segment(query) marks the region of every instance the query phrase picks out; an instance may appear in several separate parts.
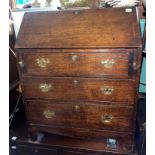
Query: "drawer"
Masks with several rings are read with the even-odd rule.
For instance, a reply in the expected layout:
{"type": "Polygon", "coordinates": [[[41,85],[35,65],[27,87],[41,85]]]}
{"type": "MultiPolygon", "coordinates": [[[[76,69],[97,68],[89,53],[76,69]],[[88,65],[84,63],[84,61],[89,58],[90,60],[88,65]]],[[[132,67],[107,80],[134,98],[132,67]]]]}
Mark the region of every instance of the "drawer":
{"type": "Polygon", "coordinates": [[[31,124],[33,123],[29,124],[29,128],[34,129],[41,132],[43,131],[45,133],[51,133],[53,134],[48,134],[50,138],[50,135],[54,135],[60,138],[57,140],[56,141],[54,137],[50,142],[51,144],[54,143],[54,146],[58,146],[66,148],[78,148],[89,150],[95,150],[99,152],[102,151],[104,152],[109,150],[110,151],[111,150],[125,153],[126,152],[130,153],[129,152],[133,151],[134,147],[134,133],[132,132],[122,132],[106,130],[96,130],[92,128],[88,129],[80,128],[76,128],[70,127],[70,125],[65,126],[67,127],[60,127],[49,126],[37,124],[31,124]],[[114,145],[110,145],[110,141],[114,141],[117,143],[111,143],[113,144],[117,144],[116,147],[116,149],[114,149],[114,145]]]}
{"type": "Polygon", "coordinates": [[[55,52],[56,50],[52,51],[48,50],[39,50],[35,49],[37,50],[30,50],[29,52],[23,53],[21,60],[22,65],[23,69],[23,73],[31,75],[40,75],[61,76],[75,76],[94,77],[111,76],[118,77],[122,78],[135,75],[137,69],[135,66],[137,62],[136,63],[136,58],[137,52],[129,50],[124,49],[124,51],[116,50],[103,50],[103,52],[99,50],[90,51],[88,50],[80,52],[77,52],[72,50],[69,52],[61,52],[59,51],[55,52]]]}
{"type": "Polygon", "coordinates": [[[129,80],[112,80],[96,78],[70,78],[42,77],[24,77],[23,80],[23,88],[24,94],[26,98],[42,98],[53,99],[62,100],[66,100],[93,101],[102,101],[123,102],[127,102],[131,104],[134,103],[135,93],[136,93],[136,89],[135,81],[129,80]]]}
{"type": "Polygon", "coordinates": [[[36,100],[38,101],[27,101],[26,108],[28,120],[29,123],[35,124],[39,124],[47,126],[54,126],[58,127],[59,126],[65,127],[83,128],[92,129],[120,131],[130,131],[130,133],[133,129],[133,120],[134,110],[132,106],[125,107],[125,106],[104,105],[100,104],[80,103],[59,103],[47,101],[40,101],[36,100]]]}

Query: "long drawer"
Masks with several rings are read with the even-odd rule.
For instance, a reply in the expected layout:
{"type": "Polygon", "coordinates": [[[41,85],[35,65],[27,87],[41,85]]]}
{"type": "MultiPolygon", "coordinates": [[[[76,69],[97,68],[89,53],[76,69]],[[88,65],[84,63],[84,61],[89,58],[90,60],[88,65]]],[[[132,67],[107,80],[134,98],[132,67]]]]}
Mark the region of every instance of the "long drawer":
{"type": "Polygon", "coordinates": [[[38,98],[55,99],[62,100],[91,101],[105,101],[122,102],[126,102],[131,104],[134,103],[136,89],[135,81],[130,80],[114,80],[97,78],[91,79],[93,78],[71,78],[41,77],[24,77],[23,80],[23,88],[24,94],[26,98],[38,98]]]}
{"type": "MultiPolygon", "coordinates": [[[[41,131],[54,134],[55,135],[57,135],[65,137],[72,138],[75,140],[79,140],[79,142],[73,143],[74,146],[78,144],[82,145],[78,147],[83,148],[85,144],[89,143],[88,142],[84,142],[84,144],[81,144],[81,143],[81,141],[90,140],[97,142],[98,140],[101,141],[101,145],[99,144],[97,144],[99,150],[106,150],[106,152],[108,148],[109,151],[112,150],[116,149],[116,151],[122,151],[122,149],[124,154],[124,151],[130,152],[128,151],[133,151],[134,141],[134,133],[132,132],[122,132],[107,130],[98,130],[90,128],[91,129],[81,128],[76,128],[70,127],[70,125],[65,126],[67,127],[63,127],[49,126],[42,124],[37,124],[29,123],[29,129],[41,131]],[[109,145],[109,142],[111,142],[111,145],[109,145]],[[115,145],[116,143],[116,147],[114,147],[115,145]]],[[[63,145],[61,146],[67,145],[67,141],[63,141],[63,145]]],[[[91,143],[91,149],[93,148],[94,144],[95,143],[91,143]]],[[[73,142],[72,140],[71,143],[73,142]]]]}
{"type": "Polygon", "coordinates": [[[26,104],[26,108],[27,112],[28,122],[34,124],[39,124],[47,126],[73,127],[78,128],[97,129],[101,130],[122,131],[127,131],[131,132],[133,129],[133,118],[134,110],[132,106],[128,106],[128,107],[124,106],[104,105],[100,104],[80,103],[61,103],[57,102],[43,101],[38,100],[36,101],[27,101],[26,104]]]}
{"type": "Polygon", "coordinates": [[[81,50],[78,52],[75,50],[57,50],[59,51],[55,50],[54,51],[50,50],[32,49],[31,51],[27,50],[24,50],[20,59],[20,64],[22,68],[22,72],[25,74],[34,75],[39,75],[62,76],[76,76],[91,77],[95,77],[112,76],[121,78],[130,77],[136,75],[137,65],[136,67],[137,62],[137,58],[136,53],[134,49],[126,50],[128,49],[120,50],[116,50],[118,49],[112,50],[81,50]]]}

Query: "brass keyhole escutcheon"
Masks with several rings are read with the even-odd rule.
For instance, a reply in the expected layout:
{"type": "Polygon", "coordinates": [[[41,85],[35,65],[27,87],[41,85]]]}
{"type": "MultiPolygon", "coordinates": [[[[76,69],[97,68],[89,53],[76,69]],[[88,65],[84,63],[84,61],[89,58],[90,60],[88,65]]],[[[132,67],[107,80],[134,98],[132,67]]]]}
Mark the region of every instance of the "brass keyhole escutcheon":
{"type": "Polygon", "coordinates": [[[79,110],[80,108],[80,106],[78,105],[76,105],[74,106],[75,110],[79,110]]]}
{"type": "Polygon", "coordinates": [[[78,80],[73,80],[74,86],[76,86],[80,83],[79,82],[78,80]]]}
{"type": "Polygon", "coordinates": [[[110,68],[108,69],[112,68],[115,63],[114,59],[105,59],[107,60],[102,60],[101,63],[105,68],[110,68]]]}
{"type": "Polygon", "coordinates": [[[72,55],[71,60],[72,58],[72,62],[76,62],[78,58],[78,56],[76,55],[72,55]]]}
{"type": "Polygon", "coordinates": [[[80,11],[78,10],[74,12],[76,14],[74,15],[79,15],[80,13],[80,11]]]}
{"type": "Polygon", "coordinates": [[[47,58],[37,58],[36,61],[38,66],[42,68],[45,68],[50,62],[51,61],[47,58]]]}

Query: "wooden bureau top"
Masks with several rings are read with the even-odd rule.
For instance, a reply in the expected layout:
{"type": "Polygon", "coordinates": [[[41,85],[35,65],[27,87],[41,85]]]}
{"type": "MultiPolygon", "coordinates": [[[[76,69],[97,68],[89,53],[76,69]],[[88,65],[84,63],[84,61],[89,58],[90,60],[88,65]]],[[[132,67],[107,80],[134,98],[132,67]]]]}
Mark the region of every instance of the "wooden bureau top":
{"type": "Polygon", "coordinates": [[[120,47],[118,48],[135,47],[141,47],[141,42],[138,23],[137,21],[136,8],[132,8],[132,10],[126,10],[126,8],[108,8],[104,9],[80,10],[61,11],[31,12],[25,13],[19,34],[17,40],[15,48],[76,48],[115,48],[120,47]]]}

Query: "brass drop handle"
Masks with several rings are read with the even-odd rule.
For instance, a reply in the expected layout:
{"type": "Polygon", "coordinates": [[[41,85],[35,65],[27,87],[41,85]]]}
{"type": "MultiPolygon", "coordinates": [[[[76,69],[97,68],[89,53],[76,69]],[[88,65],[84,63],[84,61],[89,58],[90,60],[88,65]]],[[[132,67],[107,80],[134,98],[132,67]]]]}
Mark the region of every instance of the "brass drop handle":
{"type": "Polygon", "coordinates": [[[43,92],[48,92],[53,88],[52,85],[52,84],[41,83],[39,86],[40,90],[43,92]]]}
{"type": "Polygon", "coordinates": [[[43,115],[46,119],[50,119],[54,117],[55,116],[55,112],[54,111],[46,110],[48,111],[43,111],[43,115]]]}
{"type": "Polygon", "coordinates": [[[112,121],[113,117],[114,116],[110,115],[106,114],[108,115],[102,115],[101,118],[101,122],[104,123],[110,123],[112,121]]]}
{"type": "Polygon", "coordinates": [[[37,65],[42,68],[45,68],[50,62],[51,61],[47,58],[37,58],[36,61],[37,65]]]}
{"type": "Polygon", "coordinates": [[[101,63],[105,68],[112,68],[112,67],[115,63],[114,59],[109,60],[111,59],[105,59],[107,60],[102,60],[101,63]]]}
{"type": "Polygon", "coordinates": [[[103,87],[100,89],[103,94],[107,95],[111,95],[112,94],[114,90],[113,87],[103,87]]]}
{"type": "Polygon", "coordinates": [[[77,55],[73,55],[71,58],[73,63],[74,62],[78,59],[78,56],[77,55]]]}

